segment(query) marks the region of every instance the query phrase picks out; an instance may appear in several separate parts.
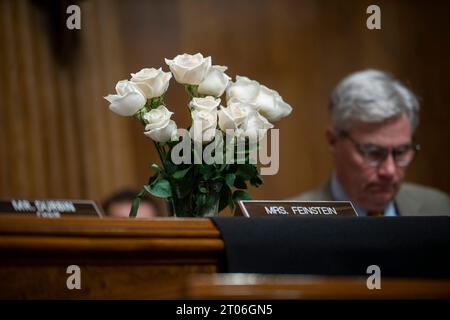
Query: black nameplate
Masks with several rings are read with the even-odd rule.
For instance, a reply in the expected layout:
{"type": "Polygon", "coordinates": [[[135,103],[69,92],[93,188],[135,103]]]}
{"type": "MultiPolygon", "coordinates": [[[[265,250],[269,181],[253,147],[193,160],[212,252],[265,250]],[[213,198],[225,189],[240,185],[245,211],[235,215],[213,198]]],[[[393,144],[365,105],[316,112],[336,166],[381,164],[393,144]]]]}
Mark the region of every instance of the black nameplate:
{"type": "Polygon", "coordinates": [[[95,202],[91,200],[59,200],[49,199],[41,200],[33,199],[35,200],[25,199],[2,199],[0,202],[0,214],[10,214],[31,215],[35,215],[39,217],[58,218],[62,216],[96,216],[100,217],[102,216],[95,202]]]}
{"type": "Polygon", "coordinates": [[[284,201],[262,200],[240,200],[235,214],[247,217],[268,216],[358,216],[351,202],[347,201],[284,201]]]}

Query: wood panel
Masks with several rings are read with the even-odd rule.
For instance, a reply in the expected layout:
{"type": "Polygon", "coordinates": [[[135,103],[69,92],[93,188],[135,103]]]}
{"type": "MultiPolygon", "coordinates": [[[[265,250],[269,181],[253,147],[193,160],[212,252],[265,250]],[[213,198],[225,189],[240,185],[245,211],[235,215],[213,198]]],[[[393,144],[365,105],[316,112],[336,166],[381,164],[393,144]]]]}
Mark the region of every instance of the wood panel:
{"type": "Polygon", "coordinates": [[[193,273],[214,273],[218,271],[219,258],[225,248],[219,233],[211,221],[206,219],[172,219],[136,220],[120,219],[78,218],[45,219],[33,217],[6,216],[0,217],[0,298],[58,299],[125,299],[180,298],[187,277],[193,273]],[[68,276],[66,270],[69,265],[78,265],[81,271],[81,290],[67,290],[66,283],[68,276]]]}
{"type": "Polygon", "coordinates": [[[63,1],[53,7],[46,7],[42,1],[6,1],[0,2],[1,22],[0,39],[2,39],[1,59],[0,144],[0,197],[68,198],[87,198],[99,201],[116,189],[128,185],[133,186],[136,178],[132,145],[129,133],[130,122],[110,113],[103,97],[114,90],[115,81],[123,77],[120,45],[118,37],[118,23],[117,12],[108,0],[80,2],[82,14],[82,28],[78,31],[71,31],[65,28],[65,9],[63,1]],[[52,12],[56,8],[61,8],[60,20],[56,20],[52,12]],[[61,38],[54,36],[51,28],[55,28],[62,34],[61,38]],[[68,44],[73,53],[63,50],[68,44]],[[56,43],[62,39],[65,43],[56,43]],[[74,44],[66,43],[73,40],[74,44]]]}
{"type": "Polygon", "coordinates": [[[219,231],[209,219],[143,219],[139,220],[77,217],[50,219],[12,215],[1,215],[0,220],[0,298],[5,299],[251,299],[437,299],[450,299],[450,283],[448,279],[411,279],[381,278],[381,290],[368,290],[365,277],[346,277],[289,275],[218,274],[224,248],[219,231]],[[68,277],[67,268],[73,264],[80,268],[81,290],[69,290],[66,284],[68,277]]]}
{"type": "Polygon", "coordinates": [[[450,299],[450,281],[443,279],[413,279],[381,278],[381,289],[368,290],[366,278],[358,277],[310,276],[239,274],[224,274],[202,275],[194,274],[188,278],[184,291],[184,296],[189,299],[243,299],[248,300],[271,299],[301,299],[305,300],[324,299],[342,300],[347,299],[381,299],[385,300],[400,299],[450,299]]]}

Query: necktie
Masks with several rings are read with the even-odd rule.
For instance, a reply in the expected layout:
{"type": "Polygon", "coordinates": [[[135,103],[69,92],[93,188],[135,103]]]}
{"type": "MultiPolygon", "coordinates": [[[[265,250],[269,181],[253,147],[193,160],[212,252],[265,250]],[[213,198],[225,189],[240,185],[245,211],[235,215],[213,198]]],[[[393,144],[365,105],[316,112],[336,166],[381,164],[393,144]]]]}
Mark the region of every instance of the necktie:
{"type": "Polygon", "coordinates": [[[372,211],[368,211],[367,213],[367,216],[382,216],[384,215],[384,211],[380,210],[376,210],[372,211]]]}

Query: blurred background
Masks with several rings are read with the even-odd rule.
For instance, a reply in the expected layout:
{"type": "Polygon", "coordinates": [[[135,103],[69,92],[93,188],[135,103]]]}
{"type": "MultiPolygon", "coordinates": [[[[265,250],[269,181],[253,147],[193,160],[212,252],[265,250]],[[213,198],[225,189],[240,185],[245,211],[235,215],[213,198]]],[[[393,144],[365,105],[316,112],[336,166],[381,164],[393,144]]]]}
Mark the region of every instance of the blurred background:
{"type": "MultiPolygon", "coordinates": [[[[323,134],[328,123],[327,104],[330,92],[341,78],[354,71],[369,68],[378,68],[389,72],[406,84],[420,97],[422,109],[417,141],[422,145],[422,150],[407,173],[407,180],[432,186],[450,193],[449,157],[450,153],[449,125],[450,121],[450,25],[448,21],[450,2],[401,0],[378,1],[284,0],[163,0],[93,0],[75,1],[25,0],[0,0],[0,197],[57,198],[92,199],[99,202],[114,191],[124,187],[140,188],[152,173],[147,164],[158,160],[152,141],[143,135],[143,127],[132,119],[119,117],[108,110],[108,102],[102,97],[114,92],[116,82],[145,67],[161,67],[168,72],[163,58],[172,58],[178,54],[200,52],[213,58],[213,64],[226,65],[230,76],[245,75],[278,91],[294,109],[293,113],[276,124],[280,131],[280,169],[277,175],[264,177],[264,186],[249,191],[257,199],[285,199],[317,186],[331,174],[332,162],[323,134]],[[67,30],[66,25],[66,7],[75,3],[81,7],[81,30],[67,30]],[[372,4],[380,5],[382,30],[366,29],[366,8],[372,4]]],[[[182,86],[172,80],[165,100],[179,127],[187,127],[190,121],[186,106],[188,99],[182,86]]]]}

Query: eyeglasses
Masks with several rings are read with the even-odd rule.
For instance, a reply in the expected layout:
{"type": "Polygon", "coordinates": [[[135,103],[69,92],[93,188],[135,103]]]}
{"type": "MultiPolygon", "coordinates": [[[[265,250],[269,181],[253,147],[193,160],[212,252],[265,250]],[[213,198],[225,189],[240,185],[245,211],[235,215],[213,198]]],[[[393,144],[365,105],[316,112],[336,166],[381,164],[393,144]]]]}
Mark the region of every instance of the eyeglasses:
{"type": "Polygon", "coordinates": [[[357,142],[350,136],[348,132],[341,132],[340,136],[344,138],[348,138],[352,142],[356,149],[361,155],[363,157],[367,164],[373,167],[377,167],[385,161],[387,157],[391,154],[395,162],[398,167],[407,167],[411,163],[414,158],[416,153],[420,150],[420,145],[416,144],[406,144],[393,148],[388,148],[384,147],[374,144],[362,144],[357,142]]]}

